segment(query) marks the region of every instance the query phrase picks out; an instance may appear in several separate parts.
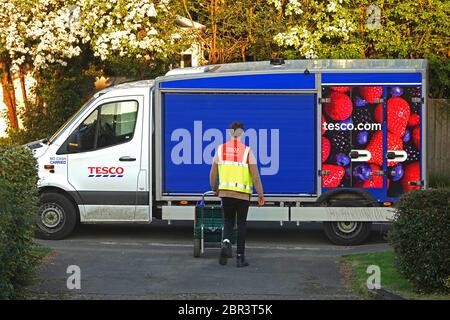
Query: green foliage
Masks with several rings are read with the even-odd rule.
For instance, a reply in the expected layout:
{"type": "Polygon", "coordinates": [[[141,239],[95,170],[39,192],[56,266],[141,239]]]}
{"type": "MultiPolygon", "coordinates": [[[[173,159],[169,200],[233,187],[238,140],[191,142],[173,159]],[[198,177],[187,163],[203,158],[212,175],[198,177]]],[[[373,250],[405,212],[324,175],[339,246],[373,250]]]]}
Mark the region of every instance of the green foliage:
{"type": "Polygon", "coordinates": [[[319,1],[267,0],[273,3],[284,3],[278,8],[286,17],[286,29],[275,37],[275,41],[282,47],[283,54],[292,58],[293,48],[296,53],[295,58],[382,58],[389,59],[400,58],[404,59],[423,58],[430,59],[430,92],[432,97],[439,98],[449,97],[450,93],[449,75],[450,69],[449,61],[450,33],[450,2],[443,0],[398,1],[394,0],[354,0],[332,1],[327,2],[319,1]],[[303,11],[299,14],[288,14],[287,8],[289,3],[300,3],[299,7],[303,11]],[[374,17],[379,17],[379,23],[374,28],[374,17]],[[380,11],[369,10],[369,6],[376,6],[380,11]]]}
{"type": "Polygon", "coordinates": [[[74,112],[80,108],[83,104],[95,91],[95,77],[100,75],[101,71],[93,66],[98,64],[98,60],[93,57],[89,50],[85,50],[82,55],[72,59],[67,66],[51,67],[42,70],[36,73],[37,84],[34,90],[35,95],[39,98],[34,101],[28,101],[28,106],[20,115],[23,122],[24,130],[9,130],[9,135],[13,141],[21,144],[51,136],[74,112]]]}
{"type": "Polygon", "coordinates": [[[274,43],[273,38],[278,32],[282,32],[285,28],[285,21],[289,19],[278,14],[274,7],[266,0],[260,0],[248,1],[244,0],[226,1],[195,0],[191,1],[185,1],[188,11],[182,4],[179,10],[180,14],[190,18],[206,26],[206,30],[200,34],[199,38],[205,50],[205,57],[211,64],[219,63],[266,60],[278,54],[278,45],[274,43]]]}
{"type": "Polygon", "coordinates": [[[20,297],[21,289],[29,282],[36,261],[36,257],[32,250],[32,243],[38,199],[37,192],[37,169],[36,162],[29,150],[24,147],[0,146],[0,299],[12,299],[20,297]]]}
{"type": "Polygon", "coordinates": [[[430,95],[435,98],[450,98],[450,59],[447,57],[442,57],[432,56],[429,57],[430,71],[429,79],[430,83],[429,84],[430,95]]]}
{"type": "Polygon", "coordinates": [[[414,284],[420,290],[424,292],[441,291],[449,292],[448,281],[450,273],[450,189],[434,189],[436,190],[413,191],[405,194],[398,203],[396,217],[391,231],[388,236],[389,241],[398,256],[398,267],[401,273],[414,284]]]}

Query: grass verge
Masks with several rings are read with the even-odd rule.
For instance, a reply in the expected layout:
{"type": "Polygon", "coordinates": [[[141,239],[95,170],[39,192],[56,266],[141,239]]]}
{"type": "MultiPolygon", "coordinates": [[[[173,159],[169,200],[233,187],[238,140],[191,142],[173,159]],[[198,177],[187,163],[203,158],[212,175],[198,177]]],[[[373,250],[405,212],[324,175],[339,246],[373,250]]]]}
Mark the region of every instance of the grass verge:
{"type": "Polygon", "coordinates": [[[42,245],[36,244],[34,244],[31,249],[34,256],[37,261],[40,261],[48,255],[48,254],[52,252],[52,249],[48,247],[42,245]]]}
{"type": "Polygon", "coordinates": [[[374,298],[373,294],[368,291],[366,282],[370,274],[366,273],[367,267],[371,265],[376,265],[380,267],[381,273],[381,287],[399,293],[403,296],[410,299],[431,300],[450,300],[450,294],[420,294],[410,282],[400,274],[395,265],[395,254],[392,250],[386,252],[367,253],[357,254],[343,255],[340,260],[341,266],[344,273],[344,277],[354,292],[364,298],[374,298]]]}
{"type": "Polygon", "coordinates": [[[27,282],[27,285],[23,289],[20,296],[21,299],[40,299],[40,296],[35,292],[31,291],[31,287],[39,281],[37,274],[40,267],[44,264],[47,259],[51,259],[52,255],[55,251],[48,247],[38,244],[32,244],[31,250],[34,260],[34,264],[35,266],[32,274],[27,282]]]}

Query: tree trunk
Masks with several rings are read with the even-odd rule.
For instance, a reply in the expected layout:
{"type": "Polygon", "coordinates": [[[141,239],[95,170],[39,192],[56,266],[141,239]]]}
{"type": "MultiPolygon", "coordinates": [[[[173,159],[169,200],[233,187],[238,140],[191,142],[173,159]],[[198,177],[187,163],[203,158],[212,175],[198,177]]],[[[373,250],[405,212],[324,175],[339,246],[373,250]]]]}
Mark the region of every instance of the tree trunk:
{"type": "Polygon", "coordinates": [[[217,9],[215,0],[212,0],[210,4],[210,10],[211,28],[211,32],[210,49],[209,53],[208,62],[210,64],[216,64],[218,61],[218,54],[216,46],[217,28],[216,13],[217,9]]]}
{"type": "Polygon", "coordinates": [[[23,101],[24,103],[25,113],[28,113],[29,111],[28,101],[26,87],[25,81],[25,77],[22,69],[21,68],[19,76],[21,88],[23,101]]]}
{"type": "Polygon", "coordinates": [[[8,111],[9,126],[14,129],[18,129],[18,122],[16,106],[16,101],[13,81],[9,65],[7,62],[2,62],[2,71],[1,82],[3,94],[3,100],[7,107],[8,111]]]}

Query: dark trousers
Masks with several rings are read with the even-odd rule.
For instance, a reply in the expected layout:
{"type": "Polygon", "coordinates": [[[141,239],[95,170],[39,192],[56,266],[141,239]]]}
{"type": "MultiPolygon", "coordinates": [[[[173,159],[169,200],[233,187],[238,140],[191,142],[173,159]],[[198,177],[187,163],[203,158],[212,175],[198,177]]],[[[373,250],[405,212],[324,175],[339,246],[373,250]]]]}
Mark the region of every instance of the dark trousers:
{"type": "Polygon", "coordinates": [[[237,220],[237,254],[244,254],[245,250],[246,227],[247,217],[250,201],[232,198],[223,197],[222,200],[223,210],[224,224],[224,228],[223,239],[229,239],[231,242],[232,236],[233,228],[237,220]]]}

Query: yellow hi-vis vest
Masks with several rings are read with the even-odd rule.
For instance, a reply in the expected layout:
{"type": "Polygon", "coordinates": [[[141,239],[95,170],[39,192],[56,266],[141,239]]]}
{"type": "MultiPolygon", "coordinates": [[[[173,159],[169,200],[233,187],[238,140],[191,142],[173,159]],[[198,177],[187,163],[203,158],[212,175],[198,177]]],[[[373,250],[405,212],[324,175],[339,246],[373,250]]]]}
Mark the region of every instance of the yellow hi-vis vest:
{"type": "Polygon", "coordinates": [[[240,143],[236,138],[219,146],[217,150],[218,156],[219,190],[228,190],[251,194],[253,193],[253,184],[251,174],[249,168],[249,164],[250,148],[244,144],[240,143]]]}

